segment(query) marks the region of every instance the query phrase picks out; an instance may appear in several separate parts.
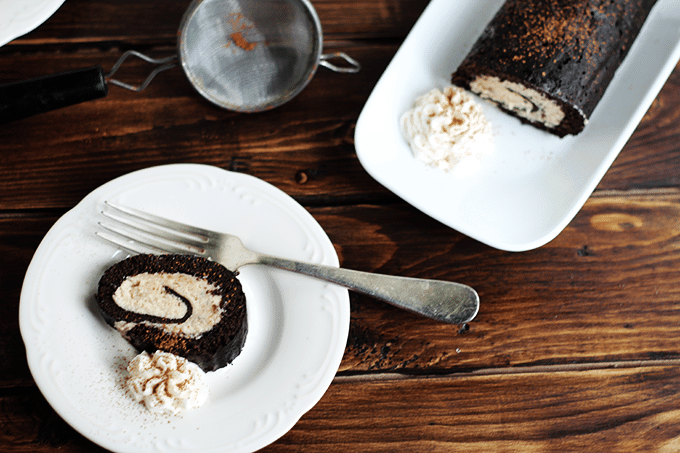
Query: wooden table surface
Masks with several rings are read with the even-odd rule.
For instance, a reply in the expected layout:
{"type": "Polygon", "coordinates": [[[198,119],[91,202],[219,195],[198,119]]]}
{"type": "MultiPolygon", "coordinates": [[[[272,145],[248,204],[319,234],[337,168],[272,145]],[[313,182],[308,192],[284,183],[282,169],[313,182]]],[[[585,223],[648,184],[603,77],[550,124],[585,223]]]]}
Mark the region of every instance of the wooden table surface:
{"type": "MultiPolygon", "coordinates": [[[[161,74],[142,94],[111,87],[108,97],[0,126],[0,452],[91,452],[103,450],[67,425],[46,402],[29,372],[18,320],[20,292],[27,267],[41,239],[57,219],[95,188],[128,172],[157,165],[185,162],[208,164],[261,178],[289,194],[311,213],[332,240],[343,267],[397,275],[460,281],[477,288],[482,301],[481,312],[467,327],[440,324],[396,309],[371,298],[351,293],[351,324],[345,354],[335,379],[322,399],[290,431],[263,451],[495,451],[680,451],[680,65],[676,68],[633,135],[584,207],[557,238],[532,252],[512,253],[492,249],[435,221],[404,202],[371,178],[356,159],[353,137],[357,118],[373,87],[428,2],[424,0],[313,0],[324,29],[325,51],[344,50],[363,64],[360,74],[348,75],[319,70],[307,88],[288,104],[265,113],[241,114],[218,109],[196,94],[179,69],[161,74]]],[[[160,57],[174,52],[178,24],[189,0],[69,0],[40,28],[0,48],[0,84],[100,63],[108,71],[124,50],[135,49],[160,57]]],[[[131,59],[120,78],[140,82],[149,69],[148,64],[131,59]]]]}

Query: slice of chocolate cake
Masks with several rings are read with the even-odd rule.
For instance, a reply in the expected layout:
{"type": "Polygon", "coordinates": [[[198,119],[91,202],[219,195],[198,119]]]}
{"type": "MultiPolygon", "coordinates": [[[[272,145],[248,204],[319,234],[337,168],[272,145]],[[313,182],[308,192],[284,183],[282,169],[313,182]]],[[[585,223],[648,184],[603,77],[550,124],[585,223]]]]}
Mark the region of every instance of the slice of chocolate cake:
{"type": "Polygon", "coordinates": [[[162,350],[185,358],[197,364],[205,371],[211,371],[225,366],[240,354],[244,344],[247,331],[247,321],[245,296],[235,274],[219,264],[199,257],[184,255],[136,255],[120,262],[107,269],[101,279],[95,297],[105,321],[119,331],[124,338],[141,351],[152,352],[162,350]]]}
{"type": "Polygon", "coordinates": [[[581,132],[634,41],[656,0],[507,0],[488,25],[467,56],[452,76],[452,83],[494,102],[503,110],[527,123],[561,137],[581,132]]]}

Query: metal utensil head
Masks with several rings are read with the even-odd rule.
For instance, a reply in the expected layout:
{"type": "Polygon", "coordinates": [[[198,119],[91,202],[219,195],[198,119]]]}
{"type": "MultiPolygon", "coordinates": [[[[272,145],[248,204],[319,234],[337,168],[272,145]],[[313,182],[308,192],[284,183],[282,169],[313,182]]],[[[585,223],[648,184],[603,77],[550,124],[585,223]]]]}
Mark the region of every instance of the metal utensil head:
{"type": "Polygon", "coordinates": [[[194,0],[184,15],[179,29],[178,48],[180,63],[188,79],[200,94],[218,106],[234,111],[253,112],[274,108],[286,102],[298,94],[312,78],[318,67],[321,56],[323,39],[320,22],[313,7],[308,0],[194,0]]]}

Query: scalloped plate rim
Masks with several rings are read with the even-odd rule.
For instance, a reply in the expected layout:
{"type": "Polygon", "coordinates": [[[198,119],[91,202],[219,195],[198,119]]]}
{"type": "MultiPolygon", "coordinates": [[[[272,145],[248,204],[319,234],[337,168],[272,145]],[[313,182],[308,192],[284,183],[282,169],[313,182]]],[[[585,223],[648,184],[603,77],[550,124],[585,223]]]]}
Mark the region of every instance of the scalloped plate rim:
{"type": "MultiPolygon", "coordinates": [[[[253,202],[254,209],[262,208],[259,215],[270,213],[276,218],[277,215],[290,215],[290,220],[280,218],[283,228],[301,228],[300,232],[286,230],[298,234],[314,243],[310,250],[294,250],[298,254],[311,253],[324,264],[337,266],[338,258],[333,246],[323,230],[308,212],[282,191],[248,174],[235,173],[205,164],[173,164],[139,170],[117,178],[96,189],[56,222],[39,246],[30,264],[22,287],[19,317],[21,333],[26,347],[29,367],[39,388],[56,412],[84,436],[104,447],[114,451],[253,451],[264,447],[285,434],[323,395],[332,381],[344,354],[349,329],[349,296],[346,289],[317,281],[304,280],[309,278],[274,270],[262,271],[272,282],[272,289],[302,286],[309,294],[273,294],[272,299],[281,299],[283,320],[260,321],[259,340],[247,352],[250,332],[242,355],[230,366],[211,374],[221,396],[224,392],[223,376],[249,387],[244,392],[237,386],[235,392],[235,401],[244,404],[243,398],[253,394],[254,391],[264,391],[262,379],[270,379],[274,371],[283,375],[284,395],[281,397],[269,395],[272,401],[254,401],[257,413],[259,405],[278,404],[273,412],[258,412],[259,419],[245,420],[252,428],[250,435],[239,433],[231,442],[229,439],[229,428],[220,427],[220,433],[210,432],[208,434],[225,436],[194,448],[187,439],[196,434],[183,432],[176,439],[139,440],[132,433],[134,427],[125,425],[127,419],[121,414],[121,420],[112,420],[111,433],[101,433],[89,426],[87,412],[69,387],[65,391],[63,382],[58,386],[56,380],[66,380],[65,374],[75,373],[67,367],[54,366],[52,358],[38,354],[46,346],[36,342],[47,341],[31,324],[40,313],[35,312],[41,302],[45,306],[44,299],[36,301],[36,292],[41,291],[40,274],[53,252],[63,245],[54,243],[54,239],[70,241],[68,228],[76,231],[75,235],[84,234],[77,231],[81,227],[86,230],[81,222],[91,222],[97,217],[92,213],[83,211],[101,202],[102,197],[115,191],[117,186],[125,188],[126,184],[160,176],[161,182],[164,174],[173,177],[178,176],[180,181],[184,172],[192,174],[206,173],[217,179],[219,184],[228,184],[236,179],[248,189],[243,192],[249,195],[249,190],[261,197],[252,197],[253,199],[244,196],[244,202],[253,202]],[[321,326],[330,323],[329,332],[311,339],[330,348],[310,357],[293,352],[290,349],[293,346],[306,345],[304,335],[290,332],[304,322],[316,320],[321,326]],[[280,371],[267,368],[267,364],[260,364],[262,351],[254,349],[267,347],[263,344],[271,339],[262,337],[264,328],[272,325],[280,327],[281,334],[273,356],[265,358],[273,363],[287,365],[288,354],[293,361],[302,361],[302,363],[293,363],[295,367],[283,366],[280,371]],[[301,313],[294,308],[307,299],[311,307],[318,309],[306,320],[293,318],[301,313]],[[252,376],[239,376],[239,371],[248,366],[252,367],[242,373],[253,371],[261,366],[263,370],[260,377],[256,372],[252,376]],[[279,206],[268,206],[268,203],[284,202],[279,206]],[[125,443],[114,440],[119,437],[126,439],[125,443]],[[314,363],[304,363],[305,361],[315,361],[314,363]],[[283,214],[274,211],[280,209],[283,214]]],[[[168,418],[168,423],[180,432],[184,425],[203,427],[200,417],[215,418],[221,414],[233,417],[236,409],[224,405],[223,401],[218,401],[203,414],[197,415],[202,408],[188,414],[184,419],[168,418]]],[[[94,318],[91,307],[76,307],[84,317],[90,316],[93,320],[82,321],[78,326],[96,329],[101,328],[95,324],[103,322],[94,318]]],[[[154,419],[137,406],[139,414],[131,414],[127,423],[139,424],[139,420],[154,419]]],[[[146,435],[156,434],[157,437],[163,438],[157,428],[168,430],[156,419],[149,424],[155,426],[147,430],[146,435]]],[[[105,389],[109,381],[120,381],[120,376],[104,376],[105,389]]],[[[240,277],[249,280],[250,289],[257,289],[245,270],[240,277]]],[[[206,419],[208,429],[215,431],[215,422],[206,419]]],[[[111,412],[117,409],[105,406],[99,410],[111,412]]],[[[107,339],[91,338],[106,345],[107,339]]],[[[121,406],[129,410],[127,401],[121,406]]],[[[111,252],[115,254],[115,247],[109,246],[111,252]]],[[[251,321],[251,307],[249,306],[249,321],[251,321]]],[[[255,313],[263,310],[255,306],[255,313]]],[[[221,187],[211,190],[226,191],[221,187]]],[[[111,405],[122,404],[111,400],[111,405]]],[[[311,328],[310,334],[319,333],[311,328]]],[[[299,245],[288,246],[292,249],[299,245]]],[[[248,417],[239,413],[239,417],[248,417]]]]}

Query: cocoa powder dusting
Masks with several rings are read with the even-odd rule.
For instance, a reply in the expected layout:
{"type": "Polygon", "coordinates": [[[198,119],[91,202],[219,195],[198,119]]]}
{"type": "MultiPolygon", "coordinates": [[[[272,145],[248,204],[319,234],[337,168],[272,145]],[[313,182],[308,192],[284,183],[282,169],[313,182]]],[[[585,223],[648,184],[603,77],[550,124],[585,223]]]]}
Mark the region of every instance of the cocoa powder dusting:
{"type": "Polygon", "coordinates": [[[467,89],[477,76],[486,75],[519,84],[543,94],[558,103],[567,115],[558,128],[552,128],[535,122],[531,124],[561,137],[567,134],[576,134],[581,131],[637,36],[656,0],[506,0],[452,76],[452,83],[467,89]]]}
{"type": "Polygon", "coordinates": [[[253,25],[248,23],[248,22],[244,15],[240,13],[230,13],[226,18],[233,31],[230,35],[230,37],[234,44],[243,50],[250,51],[254,49],[257,45],[257,43],[251,42],[246,39],[243,33],[246,30],[252,29],[253,25]]]}
{"type": "Polygon", "coordinates": [[[233,32],[230,36],[234,43],[240,48],[246,51],[250,51],[254,49],[258,44],[247,41],[242,34],[242,32],[233,32]]]}
{"type": "Polygon", "coordinates": [[[583,0],[568,2],[557,0],[522,0],[514,2],[508,17],[512,17],[512,23],[505,24],[497,31],[505,34],[504,38],[513,44],[514,51],[510,57],[511,61],[531,65],[538,61],[542,62],[556,55],[563,58],[554,59],[552,63],[557,64],[562,60],[567,64],[570,60],[562,49],[570,49],[569,54],[592,68],[599,64],[601,54],[616,50],[618,43],[618,37],[610,33],[611,27],[628,22],[633,15],[632,11],[639,8],[639,0],[620,0],[616,2],[608,0],[583,0]],[[601,35],[600,31],[603,24],[608,35],[601,35]]]}

